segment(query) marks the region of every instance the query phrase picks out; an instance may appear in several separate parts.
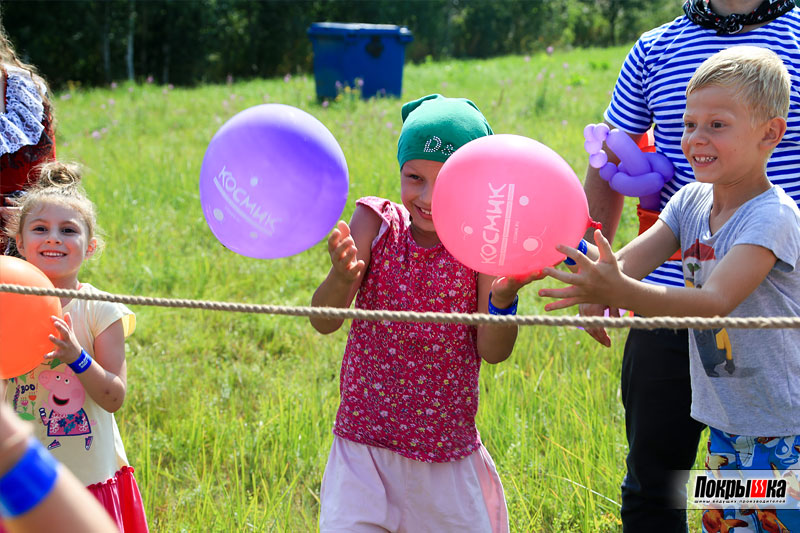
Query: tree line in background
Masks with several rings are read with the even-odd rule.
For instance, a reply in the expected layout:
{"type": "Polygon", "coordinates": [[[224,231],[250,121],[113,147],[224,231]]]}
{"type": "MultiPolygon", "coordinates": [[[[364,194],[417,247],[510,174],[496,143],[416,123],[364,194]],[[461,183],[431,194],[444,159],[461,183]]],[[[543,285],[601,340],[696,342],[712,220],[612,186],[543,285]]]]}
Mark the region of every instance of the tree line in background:
{"type": "Polygon", "coordinates": [[[307,30],[312,22],[351,22],[393,24],[409,27],[415,39],[406,47],[406,59],[414,62],[452,58],[483,58],[501,55],[534,53],[553,47],[606,46],[634,40],[644,31],[681,14],[682,0],[646,3],[639,0],[231,0],[144,0],[56,1],[0,0],[0,20],[21,58],[37,66],[55,89],[73,83],[90,86],[103,85],[113,81],[152,79],[163,84],[190,85],[243,78],[270,77],[313,70],[313,53],[307,30]]]}

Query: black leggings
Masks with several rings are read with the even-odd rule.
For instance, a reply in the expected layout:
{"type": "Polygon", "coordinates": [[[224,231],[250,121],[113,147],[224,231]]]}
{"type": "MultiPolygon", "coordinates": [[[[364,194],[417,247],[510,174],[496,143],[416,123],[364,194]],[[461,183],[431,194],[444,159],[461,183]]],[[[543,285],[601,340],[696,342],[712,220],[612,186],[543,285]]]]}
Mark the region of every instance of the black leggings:
{"type": "Polygon", "coordinates": [[[676,485],[685,491],[685,484],[675,483],[675,472],[691,469],[697,455],[699,440],[705,425],[690,418],[691,394],[689,371],[689,348],[687,330],[641,330],[631,329],[624,350],[621,381],[622,401],[625,408],[626,429],[629,451],[626,461],[627,473],[621,488],[622,503],[621,514],[624,533],[649,532],[687,532],[686,510],[675,508],[685,503],[685,493],[676,492],[676,485]]]}

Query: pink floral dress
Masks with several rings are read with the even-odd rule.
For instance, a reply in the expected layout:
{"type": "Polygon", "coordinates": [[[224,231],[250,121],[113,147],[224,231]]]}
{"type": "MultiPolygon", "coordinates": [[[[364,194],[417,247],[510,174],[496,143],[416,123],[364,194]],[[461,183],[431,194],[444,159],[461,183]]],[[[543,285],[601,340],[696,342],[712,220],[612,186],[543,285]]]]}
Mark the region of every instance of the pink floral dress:
{"type": "MultiPolygon", "coordinates": [[[[410,459],[427,462],[448,462],[466,457],[479,448],[480,441],[475,422],[479,393],[478,380],[481,360],[477,352],[477,327],[467,325],[353,320],[341,368],[340,392],[341,400],[334,428],[335,435],[355,442],[388,449],[410,459]]],[[[370,264],[356,299],[356,309],[473,313],[477,311],[477,273],[458,262],[441,244],[425,249],[416,244],[410,230],[409,213],[403,206],[381,198],[365,197],[357,203],[373,210],[383,219],[381,231],[372,245],[370,264]]]]}

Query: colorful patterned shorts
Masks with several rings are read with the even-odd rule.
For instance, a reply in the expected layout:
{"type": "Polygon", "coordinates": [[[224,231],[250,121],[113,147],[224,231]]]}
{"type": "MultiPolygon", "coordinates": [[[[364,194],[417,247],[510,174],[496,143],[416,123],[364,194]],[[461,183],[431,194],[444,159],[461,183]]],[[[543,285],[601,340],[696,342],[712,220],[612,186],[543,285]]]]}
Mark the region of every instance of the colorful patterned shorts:
{"type": "MultiPolygon", "coordinates": [[[[788,470],[800,469],[800,436],[776,437],[753,437],[730,434],[714,428],[710,428],[710,435],[705,465],[708,470],[756,470],[770,473],[777,478],[788,470]]],[[[800,532],[800,510],[767,508],[745,509],[723,507],[723,508],[704,510],[702,521],[703,532],[708,533],[726,532],[737,533],[751,532],[756,533],[781,533],[800,532]]],[[[797,475],[788,474],[783,476],[787,481],[786,489],[787,503],[793,503],[795,507],[800,508],[800,483],[797,475]]]]}

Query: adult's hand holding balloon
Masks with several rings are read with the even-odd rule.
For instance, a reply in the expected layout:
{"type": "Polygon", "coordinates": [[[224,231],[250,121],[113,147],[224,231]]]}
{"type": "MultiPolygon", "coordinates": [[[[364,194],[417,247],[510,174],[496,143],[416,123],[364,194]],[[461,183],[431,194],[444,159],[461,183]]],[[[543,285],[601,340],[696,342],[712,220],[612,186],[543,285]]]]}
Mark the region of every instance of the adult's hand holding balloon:
{"type": "MultiPolygon", "coordinates": [[[[44,355],[53,350],[53,346],[49,339],[49,334],[58,335],[50,317],[54,315],[61,316],[60,300],[53,296],[38,296],[4,292],[0,292],[0,379],[6,379],[23,375],[32,370],[43,361],[44,355]]],[[[24,260],[9,256],[0,256],[0,283],[43,288],[53,288],[53,284],[38,268],[24,260]]]]}
{"type": "Polygon", "coordinates": [[[448,251],[461,262],[476,271],[495,276],[523,276],[561,262],[566,256],[555,249],[557,244],[577,245],[587,228],[593,224],[589,216],[587,202],[581,183],[571,168],[557,153],[537,141],[518,135],[500,134],[478,138],[459,148],[444,164],[439,172],[433,192],[432,215],[437,234],[448,251]]]}
{"type": "Polygon", "coordinates": [[[659,194],[665,183],[672,179],[674,172],[673,165],[666,156],[657,152],[643,152],[626,132],[616,129],[610,130],[606,124],[588,124],[584,130],[584,147],[589,155],[589,165],[599,170],[600,176],[607,181],[612,189],[626,196],[639,197],[641,206],[647,209],[658,209],[660,205],[659,194]],[[619,165],[608,162],[608,157],[603,148],[603,142],[621,160],[619,165]]]}
{"type": "Polygon", "coordinates": [[[323,239],[339,219],[347,199],[348,187],[348,172],[344,154],[331,132],[317,119],[305,111],[284,104],[262,104],[242,111],[223,124],[209,143],[200,172],[200,200],[205,218],[212,232],[222,244],[238,254],[261,259],[285,257],[304,251],[323,239]]]}

